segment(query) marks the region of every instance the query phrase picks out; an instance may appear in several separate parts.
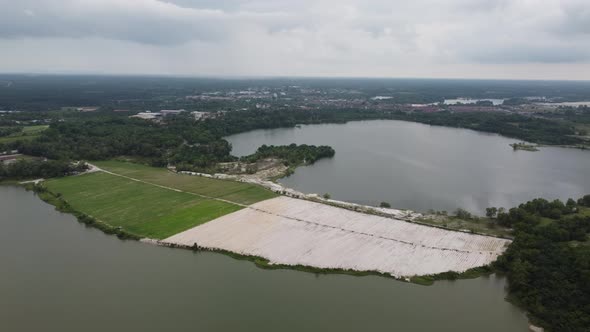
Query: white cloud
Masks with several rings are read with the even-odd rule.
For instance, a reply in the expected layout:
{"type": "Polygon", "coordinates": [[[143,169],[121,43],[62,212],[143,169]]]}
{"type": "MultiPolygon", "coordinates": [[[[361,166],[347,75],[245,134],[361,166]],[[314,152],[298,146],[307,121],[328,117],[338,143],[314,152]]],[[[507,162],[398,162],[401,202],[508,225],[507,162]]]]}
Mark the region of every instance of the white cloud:
{"type": "Polygon", "coordinates": [[[0,71],[49,71],[54,70],[113,73],[232,75],[375,76],[557,78],[590,79],[590,2],[583,0],[419,0],[414,1],[368,0],[251,0],[23,0],[17,1],[0,0],[0,71]]]}

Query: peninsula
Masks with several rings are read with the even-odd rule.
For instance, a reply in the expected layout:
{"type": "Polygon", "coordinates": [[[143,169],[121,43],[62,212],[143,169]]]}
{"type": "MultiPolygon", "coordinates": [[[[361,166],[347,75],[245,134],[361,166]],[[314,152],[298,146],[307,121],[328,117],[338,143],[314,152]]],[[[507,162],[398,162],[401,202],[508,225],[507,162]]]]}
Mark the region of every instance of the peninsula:
{"type": "Polygon", "coordinates": [[[410,221],[417,216],[391,209],[390,216],[377,216],[306,199],[283,196],[256,185],[240,182],[179,174],[166,170],[124,162],[97,162],[88,174],[49,180],[42,184],[42,197],[62,208],[67,208],[82,214],[98,223],[124,232],[131,237],[159,244],[230,252],[245,256],[262,258],[270,266],[296,267],[300,266],[318,269],[363,272],[375,272],[399,278],[408,278],[452,272],[461,273],[471,269],[489,265],[503,253],[511,241],[504,239],[426,226],[410,221]],[[407,215],[406,220],[393,217],[407,215]]]}

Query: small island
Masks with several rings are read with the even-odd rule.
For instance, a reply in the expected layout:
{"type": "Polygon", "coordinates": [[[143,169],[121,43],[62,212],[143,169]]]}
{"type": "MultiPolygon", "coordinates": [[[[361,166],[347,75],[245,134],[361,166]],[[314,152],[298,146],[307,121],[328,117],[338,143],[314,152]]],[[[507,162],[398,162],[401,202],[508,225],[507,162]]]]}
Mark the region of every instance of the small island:
{"type": "Polygon", "coordinates": [[[539,151],[539,150],[536,145],[524,143],[525,142],[520,142],[522,143],[513,143],[509,145],[512,147],[516,152],[516,150],[533,151],[539,151]]]}

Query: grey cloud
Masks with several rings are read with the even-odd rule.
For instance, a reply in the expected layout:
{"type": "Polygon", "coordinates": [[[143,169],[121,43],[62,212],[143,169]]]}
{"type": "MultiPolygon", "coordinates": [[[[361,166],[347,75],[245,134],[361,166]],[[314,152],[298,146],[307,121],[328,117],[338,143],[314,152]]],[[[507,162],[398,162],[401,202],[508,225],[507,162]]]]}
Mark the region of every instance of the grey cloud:
{"type": "Polygon", "coordinates": [[[297,27],[301,24],[299,20],[305,21],[305,15],[297,17],[281,9],[305,8],[300,5],[290,6],[288,0],[263,1],[227,0],[91,0],[84,1],[68,0],[0,0],[0,38],[74,38],[95,37],[118,40],[125,40],[142,43],[170,45],[196,40],[209,41],[218,41],[226,39],[245,25],[257,25],[269,30],[275,31],[297,27]]]}
{"type": "Polygon", "coordinates": [[[581,34],[590,35],[590,4],[587,2],[583,3],[577,3],[570,5],[566,5],[564,9],[564,14],[565,14],[555,28],[555,32],[556,31],[563,35],[572,34],[581,34]]]}
{"type": "Polygon", "coordinates": [[[511,47],[488,49],[479,49],[466,52],[466,57],[481,63],[502,64],[537,63],[571,63],[582,62],[590,60],[590,53],[589,49],[575,48],[541,47],[515,45],[511,47]]]}
{"type": "Polygon", "coordinates": [[[139,5],[118,6],[116,0],[106,1],[89,1],[93,4],[88,8],[73,1],[35,1],[26,0],[1,6],[3,10],[0,14],[0,38],[75,38],[94,37],[118,40],[126,40],[140,43],[170,45],[196,40],[209,41],[221,41],[230,35],[233,22],[239,20],[256,19],[256,15],[244,14],[231,14],[218,10],[208,10],[185,8],[155,0],[142,1],[133,1],[139,5]]]}
{"type": "Polygon", "coordinates": [[[26,60],[68,66],[62,59],[80,59],[79,66],[85,66],[85,60],[98,51],[89,45],[117,48],[117,56],[115,60],[95,65],[103,70],[110,66],[118,69],[125,66],[113,66],[114,61],[133,64],[133,69],[140,72],[140,64],[148,72],[154,68],[176,72],[226,70],[231,74],[299,73],[313,68],[324,73],[338,73],[356,75],[360,73],[403,72],[412,68],[421,72],[428,68],[441,73],[452,66],[468,66],[481,69],[493,65],[545,64],[549,66],[590,62],[590,2],[586,0],[547,0],[525,1],[501,0],[162,0],[0,0],[0,44],[18,48],[12,52],[0,52],[0,70],[12,62],[24,66],[24,62],[13,58],[19,49],[48,53],[47,58],[26,60]],[[142,62],[136,59],[148,52],[142,62]]]}

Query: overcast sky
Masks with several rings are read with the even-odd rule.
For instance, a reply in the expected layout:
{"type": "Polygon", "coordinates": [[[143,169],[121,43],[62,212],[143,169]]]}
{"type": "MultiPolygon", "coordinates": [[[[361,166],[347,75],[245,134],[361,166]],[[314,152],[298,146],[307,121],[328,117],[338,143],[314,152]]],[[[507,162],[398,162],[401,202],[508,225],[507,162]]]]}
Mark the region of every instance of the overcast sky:
{"type": "Polygon", "coordinates": [[[557,79],[590,79],[590,0],[311,0],[0,0],[0,72],[137,74],[195,75],[202,76],[314,76],[557,79]]]}

